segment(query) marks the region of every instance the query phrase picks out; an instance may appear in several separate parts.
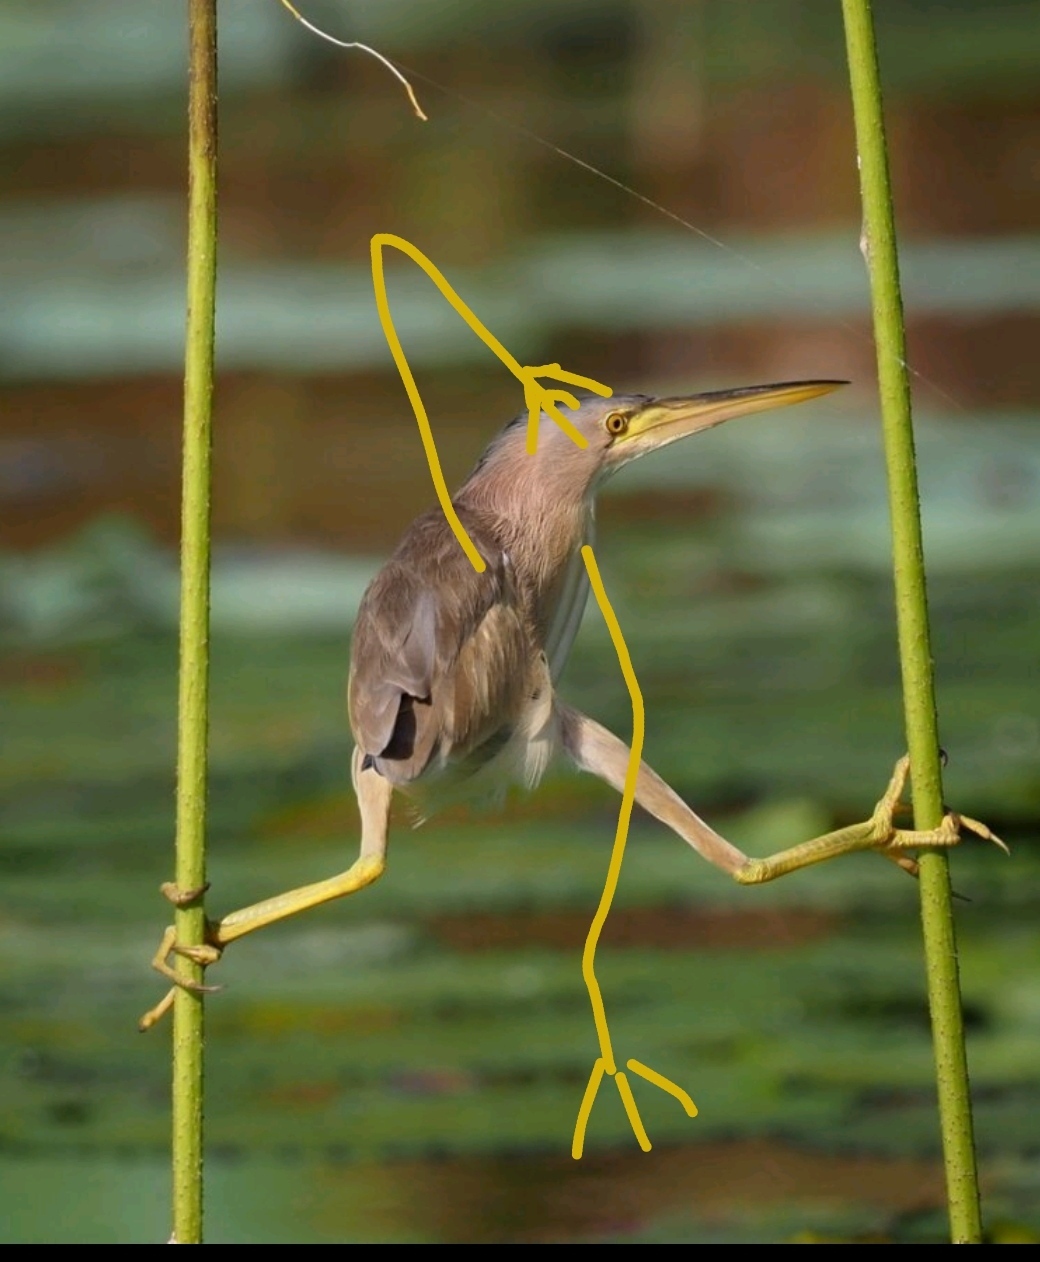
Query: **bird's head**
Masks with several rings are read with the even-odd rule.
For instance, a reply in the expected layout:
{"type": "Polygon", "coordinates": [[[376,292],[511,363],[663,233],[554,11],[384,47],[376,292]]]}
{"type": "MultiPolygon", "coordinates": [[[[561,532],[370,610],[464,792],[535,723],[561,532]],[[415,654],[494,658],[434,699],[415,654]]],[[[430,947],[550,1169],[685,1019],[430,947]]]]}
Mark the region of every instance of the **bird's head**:
{"type": "Polygon", "coordinates": [[[839,381],[809,381],[756,386],[677,397],[654,398],[644,395],[614,395],[608,398],[583,393],[577,409],[560,409],[586,442],[579,445],[544,411],[540,418],[536,451],[530,456],[526,450],[527,413],[516,417],[490,444],[465,489],[473,496],[492,489],[497,503],[504,488],[516,499],[522,487],[537,484],[550,500],[562,502],[593,495],[606,479],[630,461],[733,418],[806,401],[824,395],[847,383],[839,381]]]}
{"type": "Polygon", "coordinates": [[[824,395],[847,383],[839,381],[811,381],[747,387],[685,396],[656,398],[639,395],[616,395],[605,399],[594,395],[581,401],[579,408],[563,410],[588,444],[581,449],[561,432],[554,438],[545,431],[556,428],[549,418],[542,417],[540,440],[547,437],[554,454],[560,452],[561,440],[576,448],[577,460],[582,460],[590,470],[595,485],[634,459],[737,417],[799,403],[824,395]]]}

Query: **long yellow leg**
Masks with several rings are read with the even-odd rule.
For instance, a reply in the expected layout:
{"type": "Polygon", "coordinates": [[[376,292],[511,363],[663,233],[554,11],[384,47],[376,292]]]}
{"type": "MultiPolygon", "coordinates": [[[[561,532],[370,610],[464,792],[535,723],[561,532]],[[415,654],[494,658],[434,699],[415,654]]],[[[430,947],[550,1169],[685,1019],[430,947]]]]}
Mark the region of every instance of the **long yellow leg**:
{"type": "Polygon", "coordinates": [[[873,849],[915,875],[917,863],[901,852],[907,849],[956,845],[961,841],[961,826],[1008,851],[1006,845],[982,823],[948,811],[937,829],[923,831],[897,829],[892,821],[900,803],[909,771],[909,759],[905,755],[897,763],[888,787],[869,820],[840,829],[790,848],[770,857],[750,860],[732,875],[740,884],[756,884],[766,882],[791,872],[844,854],[873,849]]]}
{"type": "MultiPolygon", "coordinates": [[[[151,965],[174,984],[198,991],[216,989],[212,987],[201,987],[176,973],[169,963],[170,954],[184,955],[205,966],[215,963],[229,943],[252,932],[325,903],[359,891],[377,880],[385,870],[392,786],[372,768],[361,770],[361,752],[355,751],[352,770],[360,810],[362,835],[359,857],[347,871],[328,879],[280,894],[229,914],[216,921],[207,922],[206,946],[192,948],[178,946],[173,927],[167,929],[151,965]]],[[[172,991],[140,1020],[140,1029],[147,1030],[171,1007],[172,991]]],[[[172,901],[182,901],[185,896],[165,885],[162,892],[172,901]]]]}
{"type": "MultiPolygon", "coordinates": [[[[744,885],[764,883],[791,872],[848,853],[872,849],[913,876],[917,874],[917,862],[904,851],[919,847],[956,845],[960,841],[962,827],[1007,850],[1003,843],[982,823],[948,811],[938,829],[923,831],[896,829],[893,822],[909,774],[909,758],[899,759],[887,788],[870,819],[807,841],[767,858],[751,859],[711,828],[644,761],[640,765],[635,800],[652,815],[674,831],[707,860],[744,885]]],[[[577,766],[601,778],[620,792],[623,788],[629,754],[628,746],[596,721],[557,700],[556,705],[562,745],[577,766]]]]}

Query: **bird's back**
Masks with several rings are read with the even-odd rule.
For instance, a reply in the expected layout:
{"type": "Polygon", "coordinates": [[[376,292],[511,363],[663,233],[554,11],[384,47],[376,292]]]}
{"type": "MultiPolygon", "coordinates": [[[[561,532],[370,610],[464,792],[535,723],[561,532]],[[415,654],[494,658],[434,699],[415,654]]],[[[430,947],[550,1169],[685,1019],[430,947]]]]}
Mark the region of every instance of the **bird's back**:
{"type": "Polygon", "coordinates": [[[467,779],[502,752],[525,722],[544,659],[532,639],[531,625],[517,588],[511,563],[492,522],[460,508],[462,522],[488,566],[481,574],[474,570],[440,509],[434,509],[416,520],[364,595],[353,632],[348,708],[354,737],[367,762],[399,789],[418,789],[418,780],[467,779]]]}

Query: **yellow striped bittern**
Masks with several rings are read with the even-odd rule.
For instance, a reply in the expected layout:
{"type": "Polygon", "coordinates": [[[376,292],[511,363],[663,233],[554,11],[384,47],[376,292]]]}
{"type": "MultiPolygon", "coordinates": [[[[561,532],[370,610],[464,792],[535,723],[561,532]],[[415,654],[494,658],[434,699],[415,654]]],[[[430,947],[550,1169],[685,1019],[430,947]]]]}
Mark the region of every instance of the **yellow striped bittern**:
{"type": "MultiPolygon", "coordinates": [[[[592,719],[562,702],[555,691],[583,615],[590,588],[579,550],[592,538],[596,494],[607,478],[633,459],[735,417],[813,399],[844,383],[817,380],[670,398],[636,395],[584,398],[570,418],[587,442],[580,447],[543,413],[536,453],[526,453],[527,415],[508,424],[494,439],[452,503],[487,567],[476,573],[439,506],[417,519],[363,596],[353,636],[349,686],[349,715],[356,746],[351,767],[361,815],[361,854],[347,872],[271,898],[209,923],[207,947],[180,947],[169,929],[153,962],[176,985],[190,985],[167,962],[172,950],[209,965],[228,943],[254,930],[367,886],[385,871],[391,797],[395,789],[412,799],[424,816],[450,800],[492,795],[511,781],[534,787],[557,750],[621,792],[630,755],[626,744],[592,719]]],[[[906,848],[957,843],[959,822],[992,839],[984,825],[948,813],[939,829],[928,832],[897,830],[892,823],[908,770],[903,758],[871,819],[763,859],[750,859],[711,828],[644,762],[637,781],[636,801],[701,855],[743,884],[758,883],[851,850],[875,849],[912,873],[917,869],[906,848]]],[[[166,896],[179,903],[202,893],[165,886],[166,896]]],[[[143,1022],[151,1025],[168,1005],[169,995],[143,1022]]]]}

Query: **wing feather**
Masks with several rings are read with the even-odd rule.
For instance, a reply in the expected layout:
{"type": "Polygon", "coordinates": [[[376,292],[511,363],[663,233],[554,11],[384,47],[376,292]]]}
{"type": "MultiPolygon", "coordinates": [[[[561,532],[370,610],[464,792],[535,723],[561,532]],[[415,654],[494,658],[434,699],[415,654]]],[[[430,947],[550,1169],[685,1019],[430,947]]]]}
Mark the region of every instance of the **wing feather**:
{"type": "Polygon", "coordinates": [[[404,785],[420,776],[435,758],[446,758],[454,749],[479,761],[500,746],[521,711],[531,653],[529,632],[516,598],[508,558],[484,524],[462,519],[488,566],[482,574],[475,572],[439,508],[418,519],[365,593],[355,625],[349,691],[350,724],[359,747],[393,783],[404,785]]]}

